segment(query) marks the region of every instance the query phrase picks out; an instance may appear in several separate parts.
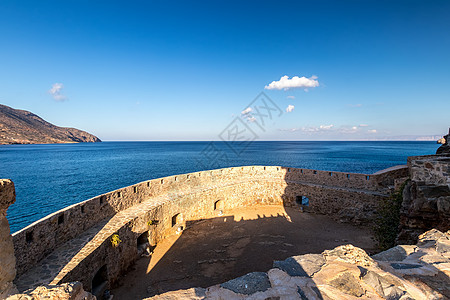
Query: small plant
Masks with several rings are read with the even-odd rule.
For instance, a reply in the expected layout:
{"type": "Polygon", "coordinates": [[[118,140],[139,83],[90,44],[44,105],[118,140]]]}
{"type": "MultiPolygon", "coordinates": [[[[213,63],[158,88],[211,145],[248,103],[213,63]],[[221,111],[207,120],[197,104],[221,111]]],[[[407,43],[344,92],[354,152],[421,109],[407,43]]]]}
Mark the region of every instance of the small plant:
{"type": "Polygon", "coordinates": [[[399,232],[400,218],[400,210],[402,205],[403,199],[403,191],[405,187],[410,180],[408,179],[403,183],[399,189],[386,198],[381,201],[378,208],[378,216],[374,228],[375,237],[377,241],[379,249],[383,251],[395,246],[395,240],[399,232]]]}
{"type": "Polygon", "coordinates": [[[153,225],[156,225],[160,222],[157,220],[151,220],[146,223],[150,226],[153,225]]]}
{"type": "Polygon", "coordinates": [[[118,234],[113,234],[111,237],[111,243],[114,248],[118,247],[118,246],[122,241],[120,239],[118,234]]]}

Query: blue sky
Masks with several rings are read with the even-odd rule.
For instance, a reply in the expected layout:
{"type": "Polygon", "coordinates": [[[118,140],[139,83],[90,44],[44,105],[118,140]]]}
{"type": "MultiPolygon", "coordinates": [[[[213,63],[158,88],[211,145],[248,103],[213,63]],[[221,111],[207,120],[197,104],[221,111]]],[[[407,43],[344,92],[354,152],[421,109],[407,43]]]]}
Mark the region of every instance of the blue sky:
{"type": "Polygon", "coordinates": [[[252,117],[241,113],[259,93],[264,91],[285,113],[269,121],[258,135],[260,140],[331,140],[400,139],[445,134],[450,124],[450,1],[249,1],[19,1],[1,0],[0,5],[0,103],[31,111],[56,125],[75,127],[91,132],[104,140],[214,140],[237,116],[253,127],[252,117]],[[288,80],[275,86],[292,88],[266,89],[274,81],[278,81],[285,75],[288,80]],[[296,86],[294,76],[304,77],[296,86]]]}

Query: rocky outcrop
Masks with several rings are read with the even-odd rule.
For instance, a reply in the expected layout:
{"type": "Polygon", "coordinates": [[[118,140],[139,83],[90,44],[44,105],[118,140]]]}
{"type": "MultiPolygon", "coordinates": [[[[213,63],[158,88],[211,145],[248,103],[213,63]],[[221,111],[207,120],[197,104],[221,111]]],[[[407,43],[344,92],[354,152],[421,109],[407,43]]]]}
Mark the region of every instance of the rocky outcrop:
{"type": "Polygon", "coordinates": [[[435,228],[444,232],[450,229],[450,154],[410,157],[408,163],[410,170],[411,181],[405,187],[403,194],[403,201],[400,213],[400,232],[397,238],[397,244],[415,244],[418,236],[428,230],[435,228]]]}
{"type": "Polygon", "coordinates": [[[322,299],[448,299],[450,295],[450,232],[444,233],[437,230],[431,230],[420,236],[417,245],[397,246],[371,257],[362,249],[349,245],[340,246],[332,250],[327,250],[320,254],[309,254],[291,257],[283,261],[274,261],[274,268],[266,272],[254,272],[218,285],[207,288],[195,288],[179,291],[174,291],[148,298],[156,300],[171,299],[322,299]]]}
{"type": "Polygon", "coordinates": [[[7,179],[0,179],[0,299],[4,299],[8,295],[15,293],[17,290],[13,283],[13,281],[16,275],[16,270],[15,266],[16,262],[14,252],[13,240],[11,235],[8,221],[6,217],[6,212],[9,206],[15,202],[15,190],[13,182],[7,179]]]}
{"type": "Polygon", "coordinates": [[[449,134],[446,135],[442,138],[437,141],[439,144],[443,144],[437,149],[436,154],[450,154],[450,147],[449,143],[450,135],[450,127],[449,130],[449,134]]]}
{"type": "Polygon", "coordinates": [[[28,111],[14,109],[10,107],[0,104],[0,144],[36,144],[59,143],[97,142],[101,141],[98,137],[81,130],[73,128],[59,127],[47,122],[38,116],[28,111]]]}
{"type": "Polygon", "coordinates": [[[21,294],[16,294],[7,298],[7,300],[39,300],[43,299],[62,300],[94,300],[97,298],[90,293],[85,291],[84,290],[82,284],[79,282],[74,282],[70,283],[66,283],[59,285],[50,285],[40,286],[34,289],[21,294]]]}

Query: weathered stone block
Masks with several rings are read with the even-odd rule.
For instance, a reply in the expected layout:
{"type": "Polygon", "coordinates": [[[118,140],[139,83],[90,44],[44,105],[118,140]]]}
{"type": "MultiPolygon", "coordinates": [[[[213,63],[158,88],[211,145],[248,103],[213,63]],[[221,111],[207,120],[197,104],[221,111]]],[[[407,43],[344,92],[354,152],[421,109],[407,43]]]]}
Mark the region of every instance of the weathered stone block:
{"type": "Polygon", "coordinates": [[[239,294],[249,295],[260,291],[263,292],[270,288],[271,286],[269,278],[266,273],[262,272],[253,272],[240,277],[221,284],[221,287],[232,291],[239,294]]]}
{"type": "Polygon", "coordinates": [[[273,268],[278,268],[282,270],[291,276],[311,277],[315,273],[319,271],[326,261],[321,254],[308,254],[304,255],[290,257],[283,261],[274,261],[273,268]]]}
{"type": "Polygon", "coordinates": [[[0,214],[6,214],[6,211],[10,205],[12,205],[15,201],[15,189],[14,185],[12,181],[8,179],[0,179],[0,214]]]}
{"type": "Polygon", "coordinates": [[[12,283],[16,275],[16,270],[15,266],[16,262],[14,254],[13,240],[11,236],[9,224],[6,218],[6,212],[9,206],[15,202],[15,190],[12,181],[5,179],[0,179],[0,300],[11,294],[17,292],[16,288],[12,283]]]}
{"type": "Polygon", "coordinates": [[[361,285],[355,277],[349,272],[344,272],[344,273],[340,275],[334,279],[329,282],[330,285],[336,288],[346,294],[352,295],[357,297],[361,297],[365,292],[361,285]]]}

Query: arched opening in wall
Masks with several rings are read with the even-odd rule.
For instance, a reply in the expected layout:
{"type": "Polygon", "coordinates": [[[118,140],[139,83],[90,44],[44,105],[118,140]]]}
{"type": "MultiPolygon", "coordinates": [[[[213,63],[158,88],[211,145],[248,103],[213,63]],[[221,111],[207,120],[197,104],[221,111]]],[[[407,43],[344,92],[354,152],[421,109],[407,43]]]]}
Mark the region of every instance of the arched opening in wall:
{"type": "Polygon", "coordinates": [[[218,200],[214,202],[214,210],[223,210],[224,208],[224,204],[222,200],[218,200]]]}
{"type": "Polygon", "coordinates": [[[309,198],[306,196],[296,196],[296,201],[297,205],[305,206],[309,206],[309,198]]]}
{"type": "Polygon", "coordinates": [[[98,298],[96,299],[104,299],[103,295],[108,288],[108,284],[107,267],[108,266],[104,265],[96,272],[92,280],[92,294],[98,298]]]}
{"type": "Polygon", "coordinates": [[[149,235],[148,231],[146,231],[139,236],[137,240],[137,252],[139,256],[143,254],[148,255],[149,255],[149,245],[150,247],[149,239],[149,235]]]}

